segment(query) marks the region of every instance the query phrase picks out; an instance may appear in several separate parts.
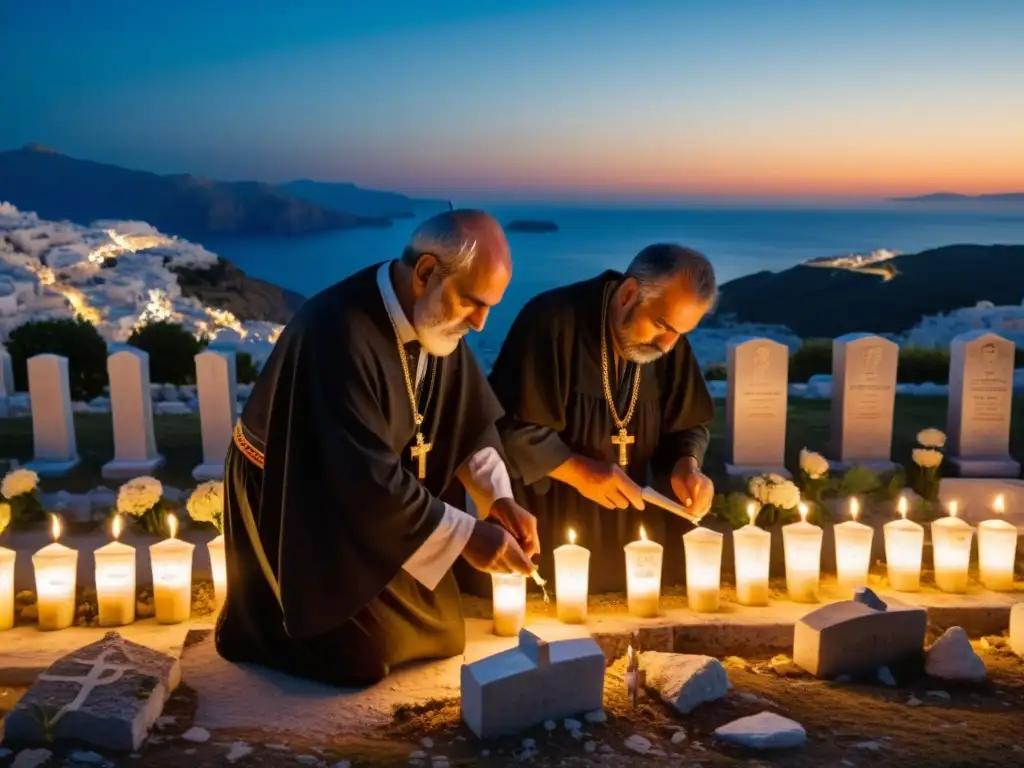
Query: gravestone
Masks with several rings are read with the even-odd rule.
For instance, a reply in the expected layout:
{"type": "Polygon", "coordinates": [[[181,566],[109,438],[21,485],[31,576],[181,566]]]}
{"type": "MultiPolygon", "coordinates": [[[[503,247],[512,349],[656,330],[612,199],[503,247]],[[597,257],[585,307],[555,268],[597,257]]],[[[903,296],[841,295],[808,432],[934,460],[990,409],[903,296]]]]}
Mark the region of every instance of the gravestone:
{"type": "Polygon", "coordinates": [[[25,466],[41,476],[52,476],[64,474],[79,463],[71,403],[68,364],[67,358],[50,354],[41,354],[28,359],[27,366],[33,429],[34,458],[25,466]]]}
{"type": "Polygon", "coordinates": [[[0,344],[0,418],[5,418],[9,416],[8,398],[15,393],[12,362],[9,353],[0,344]]]}
{"type": "Polygon", "coordinates": [[[727,427],[729,454],[726,471],[731,476],[747,476],[764,473],[777,473],[787,478],[792,477],[784,465],[788,395],[788,347],[771,339],[746,337],[730,340],[727,352],[728,386],[727,407],[727,427]]]}
{"type": "Polygon", "coordinates": [[[1010,456],[1009,448],[1014,371],[1015,346],[1013,342],[991,332],[975,331],[959,335],[951,343],[947,430],[949,439],[948,458],[959,475],[966,477],[1020,477],[1021,465],[1010,456]]]}
{"type": "Polygon", "coordinates": [[[892,471],[896,467],[891,458],[894,413],[899,347],[893,342],[873,334],[855,333],[836,338],[833,344],[833,380],[831,426],[831,469],[839,473],[858,465],[867,467],[879,473],[892,471]]]}
{"type": "Polygon", "coordinates": [[[124,639],[116,632],[109,632],[103,639],[72,652],[49,667],[10,711],[4,721],[4,741],[14,744],[50,741],[71,741],[85,743],[98,748],[128,752],[138,750],[180,681],[179,659],[124,639]]]}
{"type": "Polygon", "coordinates": [[[226,455],[232,440],[232,433],[236,421],[237,393],[235,352],[230,348],[216,347],[196,355],[196,372],[203,450],[203,462],[192,470],[193,477],[198,481],[222,479],[226,455]]]}
{"type": "Polygon", "coordinates": [[[128,479],[144,475],[150,475],[164,463],[164,458],[157,453],[154,430],[149,369],[149,357],[146,351],[132,347],[120,349],[108,357],[108,368],[115,452],[114,459],[103,466],[101,470],[103,478],[118,479],[128,479]]]}

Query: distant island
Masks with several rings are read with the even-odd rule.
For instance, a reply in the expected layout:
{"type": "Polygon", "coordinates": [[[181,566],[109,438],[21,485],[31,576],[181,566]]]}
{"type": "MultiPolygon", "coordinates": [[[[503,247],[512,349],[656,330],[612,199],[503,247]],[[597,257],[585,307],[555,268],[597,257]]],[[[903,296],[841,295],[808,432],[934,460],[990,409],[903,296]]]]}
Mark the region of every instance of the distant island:
{"type": "Polygon", "coordinates": [[[846,256],[835,260],[831,267],[818,260],[778,272],[763,271],[724,283],[716,315],[719,322],[734,321],[783,325],[802,337],[834,337],[853,332],[901,333],[915,326],[923,315],[941,314],[956,308],[976,305],[980,301],[990,301],[998,305],[1019,305],[1024,297],[1024,245],[1008,246],[954,245],[920,252],[859,261],[846,256]]]}
{"type": "Polygon", "coordinates": [[[970,195],[948,192],[939,192],[919,196],[890,198],[890,202],[941,203],[1015,203],[1024,204],[1024,192],[970,195]]]}
{"type": "Polygon", "coordinates": [[[7,201],[21,209],[34,211],[47,220],[69,220],[84,226],[101,219],[142,220],[169,234],[196,239],[211,235],[299,235],[362,227],[390,227],[394,218],[414,216],[423,207],[440,207],[440,201],[419,201],[394,193],[360,189],[353,184],[301,181],[276,186],[259,182],[222,182],[186,174],[162,175],[73,158],[39,145],[29,145],[20,149],[0,152],[0,202],[7,201]]]}
{"type": "Polygon", "coordinates": [[[559,227],[555,222],[548,220],[515,220],[505,224],[505,230],[511,232],[538,233],[547,233],[559,231],[559,227]]]}

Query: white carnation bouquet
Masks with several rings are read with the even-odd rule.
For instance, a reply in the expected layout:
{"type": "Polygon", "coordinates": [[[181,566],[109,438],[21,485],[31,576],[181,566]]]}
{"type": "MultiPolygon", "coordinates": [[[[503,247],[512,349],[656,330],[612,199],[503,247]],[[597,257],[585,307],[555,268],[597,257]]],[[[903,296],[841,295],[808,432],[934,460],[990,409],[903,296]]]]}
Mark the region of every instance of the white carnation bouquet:
{"type": "Polygon", "coordinates": [[[805,499],[819,505],[823,504],[823,497],[830,484],[830,479],[829,475],[830,465],[827,459],[819,453],[804,448],[800,450],[799,459],[800,470],[799,474],[801,489],[805,499]]]}
{"type": "Polygon", "coordinates": [[[17,524],[30,524],[36,522],[44,521],[46,516],[42,503],[39,490],[39,480],[37,474],[29,469],[21,468],[9,471],[0,482],[0,502],[9,505],[10,522],[17,524]]]}
{"type": "Polygon", "coordinates": [[[911,475],[911,486],[916,493],[922,497],[925,501],[933,503],[938,501],[941,467],[944,457],[941,449],[945,446],[947,438],[943,432],[934,428],[929,428],[920,431],[917,436],[918,447],[912,450],[912,457],[913,465],[911,475]]]}
{"type": "Polygon", "coordinates": [[[224,493],[224,483],[219,480],[211,480],[199,485],[190,496],[187,502],[187,510],[192,520],[199,522],[205,522],[212,523],[219,534],[223,533],[224,493]]]}
{"type": "Polygon", "coordinates": [[[767,525],[771,525],[783,518],[796,517],[797,509],[802,499],[800,489],[791,481],[778,474],[773,473],[757,475],[749,479],[748,494],[761,506],[757,518],[758,522],[767,525]]]}
{"type": "Polygon", "coordinates": [[[163,502],[163,487],[159,480],[148,476],[143,476],[128,481],[119,488],[116,503],[118,513],[136,518],[138,527],[147,533],[155,534],[159,532],[161,528],[160,506],[163,502]]]}

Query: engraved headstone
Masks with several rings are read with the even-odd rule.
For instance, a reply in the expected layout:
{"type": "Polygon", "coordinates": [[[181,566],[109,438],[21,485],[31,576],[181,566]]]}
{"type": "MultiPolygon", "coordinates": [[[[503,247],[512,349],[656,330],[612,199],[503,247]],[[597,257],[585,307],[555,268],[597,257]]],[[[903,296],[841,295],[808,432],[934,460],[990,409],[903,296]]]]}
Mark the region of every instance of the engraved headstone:
{"type": "Polygon", "coordinates": [[[840,473],[856,465],[866,466],[878,472],[890,471],[896,466],[891,460],[894,411],[899,348],[894,342],[872,334],[855,333],[836,338],[833,344],[833,383],[831,429],[832,468],[840,473]]]}
{"type": "Polygon", "coordinates": [[[15,393],[12,361],[10,355],[2,345],[0,345],[0,418],[6,418],[9,414],[8,397],[15,393]]]}
{"type": "Polygon", "coordinates": [[[27,367],[33,429],[34,458],[26,466],[41,476],[61,475],[79,464],[70,392],[68,361],[65,357],[49,354],[41,354],[28,359],[27,367]]]}
{"type": "Polygon", "coordinates": [[[727,352],[728,385],[727,408],[727,427],[729,454],[726,470],[729,475],[745,476],[763,473],[774,473],[790,477],[784,465],[788,396],[788,347],[771,339],[745,337],[730,340],[727,352]]]}
{"type": "Polygon", "coordinates": [[[1009,446],[1014,375],[1015,346],[1013,342],[991,332],[973,331],[955,337],[951,343],[947,432],[949,439],[948,459],[962,477],[1020,477],[1021,465],[1010,456],[1009,446]]]}
{"type": "Polygon", "coordinates": [[[226,455],[232,440],[233,428],[236,420],[237,398],[236,368],[235,353],[232,349],[219,347],[196,354],[196,372],[203,450],[203,462],[192,470],[193,477],[198,481],[222,478],[226,455]]]}
{"type": "Polygon", "coordinates": [[[124,347],[108,357],[108,367],[115,452],[114,459],[103,466],[101,472],[103,477],[112,479],[131,478],[151,474],[164,463],[164,458],[157,453],[154,430],[149,369],[149,357],[146,351],[132,347],[124,347]]]}
{"type": "Polygon", "coordinates": [[[139,749],[171,694],[180,682],[179,659],[124,639],[116,632],[109,632],[102,639],[63,657],[48,668],[10,711],[4,721],[4,741],[14,744],[50,741],[73,741],[104,749],[131,752],[139,749]]]}

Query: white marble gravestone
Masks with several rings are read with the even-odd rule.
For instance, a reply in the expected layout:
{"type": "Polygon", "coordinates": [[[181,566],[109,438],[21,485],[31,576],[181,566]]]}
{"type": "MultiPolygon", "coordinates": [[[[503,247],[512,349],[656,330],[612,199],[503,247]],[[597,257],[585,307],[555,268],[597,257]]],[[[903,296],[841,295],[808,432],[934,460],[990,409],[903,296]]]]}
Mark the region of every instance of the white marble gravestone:
{"type": "Polygon", "coordinates": [[[28,359],[27,366],[33,428],[34,458],[25,466],[41,476],[61,475],[79,464],[71,402],[68,363],[67,358],[50,354],[41,354],[28,359]]]}
{"type": "Polygon", "coordinates": [[[840,473],[856,465],[866,466],[880,473],[893,470],[895,465],[891,458],[896,384],[899,348],[894,342],[872,334],[856,333],[837,338],[833,343],[833,371],[831,433],[831,468],[840,473]]]}
{"type": "Polygon", "coordinates": [[[15,393],[12,362],[9,353],[0,344],[0,418],[6,418],[9,414],[8,398],[15,393]]]}
{"type": "Polygon", "coordinates": [[[118,479],[128,479],[151,474],[164,463],[164,458],[157,453],[154,431],[148,353],[143,350],[132,347],[122,347],[108,357],[108,369],[115,452],[115,457],[101,468],[103,478],[118,479]]]}
{"type": "Polygon", "coordinates": [[[973,331],[955,337],[951,343],[947,429],[949,441],[948,458],[959,474],[966,477],[1020,477],[1021,465],[1010,456],[1009,448],[1014,371],[1015,346],[1013,342],[991,332],[973,331]]]}
{"type": "Polygon", "coordinates": [[[740,337],[729,341],[727,352],[728,385],[727,408],[727,428],[729,456],[726,466],[727,473],[736,476],[746,476],[763,473],[776,473],[788,478],[790,474],[784,467],[788,396],[788,373],[789,351],[787,346],[767,338],[740,337]]]}
{"type": "Polygon", "coordinates": [[[199,481],[223,478],[225,456],[232,441],[233,428],[236,420],[237,398],[236,367],[235,354],[231,348],[216,347],[196,355],[196,372],[203,450],[203,462],[192,470],[193,478],[199,481]]]}

